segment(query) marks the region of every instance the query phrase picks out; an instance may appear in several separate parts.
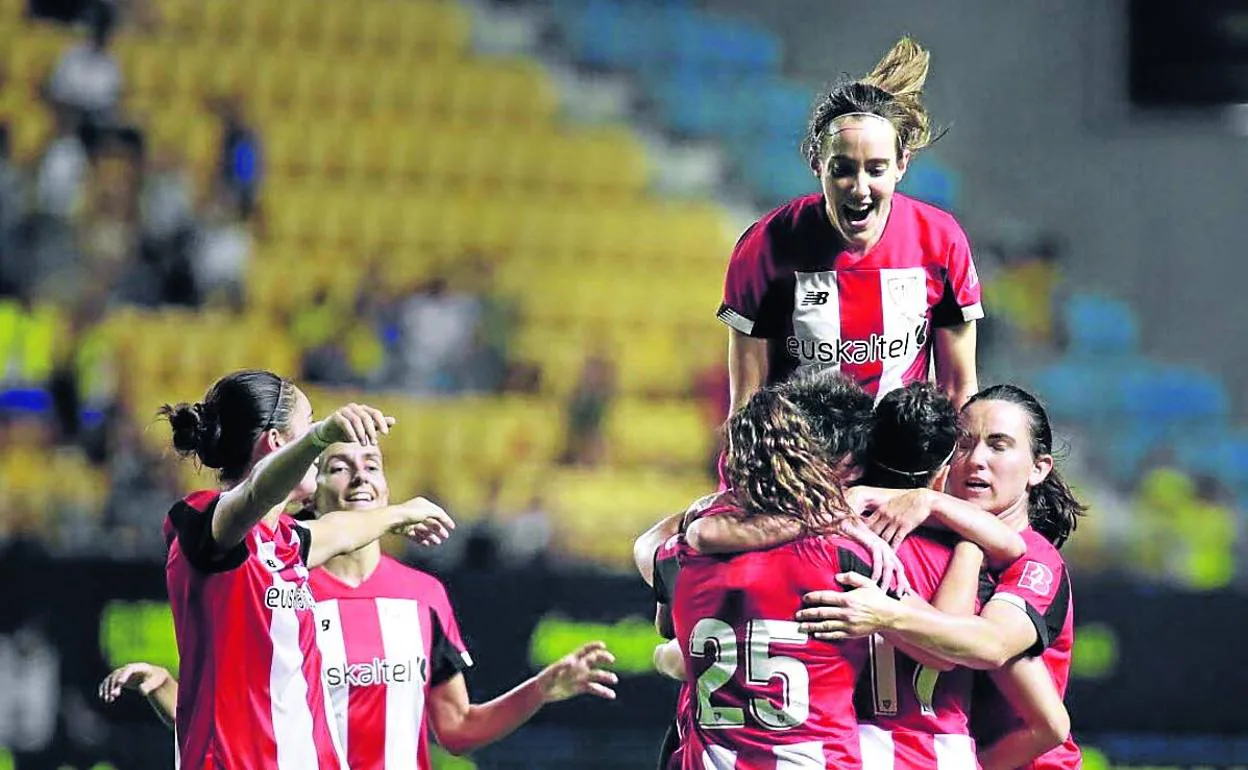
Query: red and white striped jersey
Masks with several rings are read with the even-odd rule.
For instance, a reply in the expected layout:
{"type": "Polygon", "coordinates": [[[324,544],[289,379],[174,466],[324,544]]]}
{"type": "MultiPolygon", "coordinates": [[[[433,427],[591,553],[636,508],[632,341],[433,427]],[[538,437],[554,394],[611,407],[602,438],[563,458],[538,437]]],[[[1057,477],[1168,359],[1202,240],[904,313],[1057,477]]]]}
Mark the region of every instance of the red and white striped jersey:
{"type": "MultiPolygon", "coordinates": [[[[870,654],[867,671],[860,677],[855,697],[864,770],[977,770],[976,746],[969,732],[973,671],[959,667],[945,673],[922,666],[877,634],[870,639],[870,654]]],[[[916,594],[931,603],[951,560],[957,536],[921,529],[905,539],[895,551],[916,594]]]]}
{"type": "Polygon", "coordinates": [[[309,532],[284,515],[273,529],[258,523],[237,546],[221,552],[211,537],[211,517],[221,494],[213,490],[190,494],[171,508],[164,527],[169,548],[166,576],[181,663],[176,720],[177,744],[181,767],[202,770],[344,770],[347,766],[332,725],[329,704],[320,676],[321,664],[305,561],[310,543],[309,532]]]}
{"type": "MultiPolygon", "coordinates": [[[[1064,698],[1069,674],[1074,639],[1073,598],[1069,574],[1057,548],[1035,530],[1029,527],[1021,533],[1027,548],[1024,555],[1002,572],[990,601],[1005,601],[1025,612],[1037,632],[1037,641],[1025,654],[1029,656],[1040,655],[1049,670],[1058,693],[1064,698]]],[[[973,697],[972,731],[982,746],[990,745],[1008,733],[1024,726],[1023,720],[986,675],[976,679],[973,697]]],[[[1081,751],[1071,735],[1063,743],[1026,765],[1027,770],[1077,770],[1081,765],[1081,751]]]]}
{"type": "Polygon", "coordinates": [[[928,378],[931,359],[930,328],[956,325],[982,318],[981,290],[965,233],[950,214],[901,194],[894,194],[888,221],[879,243],[864,256],[845,251],[839,235],[828,220],[822,193],[800,197],[770,212],[743,234],[735,249],[726,274],[723,300],[717,317],[743,334],[772,340],[769,373],[770,382],[786,380],[795,369],[839,367],[878,399],[898,387],[928,378]]]}
{"type": "Polygon", "coordinates": [[[317,635],[323,658],[323,674],[351,770],[427,770],[430,766],[425,704],[430,688],[444,682],[471,665],[445,589],[436,578],[384,556],[376,570],[358,586],[347,585],[323,567],[312,571],[311,590],[316,599],[317,635]]]}
{"type": "Polygon", "coordinates": [[[681,543],[679,579],[675,583],[672,605],[674,626],[684,656],[691,692],[690,707],[682,722],[683,747],[678,753],[683,770],[795,770],[860,767],[858,730],[852,702],[854,685],[866,659],[866,644],[858,639],[839,644],[817,641],[798,631],[793,619],[806,592],[835,586],[835,573],[852,570],[870,574],[869,557],[857,543],[840,538],[807,537],[772,549],[739,554],[728,558],[699,555],[681,543]]]}

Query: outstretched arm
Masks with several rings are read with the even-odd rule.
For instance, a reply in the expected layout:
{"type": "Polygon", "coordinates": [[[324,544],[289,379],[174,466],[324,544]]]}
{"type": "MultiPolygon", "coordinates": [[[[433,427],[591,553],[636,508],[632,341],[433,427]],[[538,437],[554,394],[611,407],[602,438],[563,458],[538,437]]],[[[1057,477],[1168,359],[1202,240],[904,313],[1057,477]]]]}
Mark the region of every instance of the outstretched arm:
{"type": "Polygon", "coordinates": [[[793,517],[776,514],[765,514],[753,516],[744,519],[727,514],[702,517],[690,524],[686,532],[686,541],[691,548],[703,554],[724,554],[767,549],[789,542],[797,538],[802,532],[801,523],[793,517]]]}
{"type": "Polygon", "coordinates": [[[859,487],[854,492],[865,499],[864,506],[874,511],[867,520],[871,529],[894,547],[918,527],[926,524],[951,531],[983,549],[990,569],[1002,569],[1022,556],[1026,547],[1021,535],[995,516],[970,503],[940,492],[928,489],[899,490],[859,487]]]}
{"type": "MultiPolygon", "coordinates": [[[[933,596],[931,607],[943,613],[966,616],[974,615],[980,574],[984,558],[982,550],[972,543],[964,541],[954,547],[953,555],[940,584],[933,596]]],[[[902,636],[885,631],[884,636],[898,649],[923,665],[941,671],[948,671],[956,667],[955,662],[909,643],[902,636]]],[[[905,602],[919,606],[928,606],[922,598],[912,593],[903,598],[905,602]]]]}
{"type": "Polygon", "coordinates": [[[119,697],[124,689],[134,690],[145,696],[149,704],[166,726],[173,728],[175,723],[178,683],[169,671],[159,666],[142,662],[137,662],[125,665],[111,672],[101,683],[98,689],[98,696],[106,703],[112,703],[119,697]]]}
{"type": "Polygon", "coordinates": [[[427,545],[436,545],[446,539],[455,527],[453,520],[442,508],[422,497],[418,497],[398,505],[391,506],[363,515],[357,512],[334,512],[302,524],[312,534],[307,563],[308,569],[320,566],[333,557],[356,550],[390,532],[398,532],[427,545]]]}
{"type": "Polygon", "coordinates": [[[1023,726],[1007,734],[991,745],[979,750],[979,760],[984,770],[1013,770],[1027,765],[1038,757],[1063,743],[1070,734],[1070,718],[1047,667],[1040,657],[1018,659],[991,674],[993,681],[1014,709],[1023,719],[1023,726]]]}
{"type": "Polygon", "coordinates": [[[855,573],[841,573],[836,580],[854,589],[846,592],[820,591],[807,594],[803,599],[808,606],[798,612],[799,630],[824,640],[837,641],[880,632],[962,666],[984,670],[996,669],[1028,650],[1037,640],[1037,630],[1023,609],[1007,601],[989,601],[979,616],[950,615],[931,608],[892,599],[866,578],[855,573]]]}
{"type": "Polygon", "coordinates": [[[460,755],[503,738],[525,723],[545,704],[563,700],[586,693],[607,699],[614,699],[616,693],[611,688],[619,679],[603,667],[615,661],[603,642],[592,642],[571,653],[511,690],[484,704],[470,704],[463,675],[458,673],[430,690],[429,711],[430,723],[441,745],[452,754],[460,755]]]}

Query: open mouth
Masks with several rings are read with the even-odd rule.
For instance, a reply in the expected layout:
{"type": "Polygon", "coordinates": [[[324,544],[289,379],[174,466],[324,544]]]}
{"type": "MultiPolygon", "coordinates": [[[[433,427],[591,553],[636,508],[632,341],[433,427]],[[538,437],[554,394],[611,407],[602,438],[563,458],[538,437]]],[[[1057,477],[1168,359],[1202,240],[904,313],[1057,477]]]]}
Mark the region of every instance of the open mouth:
{"type": "Polygon", "coordinates": [[[989,490],[991,487],[989,483],[983,480],[977,479],[967,479],[964,483],[965,487],[971,490],[984,491],[989,490]]]}
{"type": "Polygon", "coordinates": [[[840,209],[843,217],[848,224],[856,229],[864,227],[869,217],[876,207],[873,203],[863,204],[847,204],[841,204],[840,209]]]}
{"type": "Polygon", "coordinates": [[[373,502],[375,499],[375,495],[370,492],[353,492],[345,497],[347,502],[373,502]]]}

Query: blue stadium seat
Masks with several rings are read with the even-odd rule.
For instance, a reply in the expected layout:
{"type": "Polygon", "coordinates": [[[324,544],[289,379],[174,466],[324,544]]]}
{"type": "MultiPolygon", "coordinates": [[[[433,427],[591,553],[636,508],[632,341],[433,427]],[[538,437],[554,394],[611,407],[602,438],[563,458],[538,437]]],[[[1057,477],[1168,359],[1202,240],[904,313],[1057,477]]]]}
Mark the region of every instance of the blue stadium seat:
{"type": "Polygon", "coordinates": [[[1140,337],[1138,321],[1132,309],[1124,301],[1089,293],[1072,296],[1063,308],[1063,319],[1069,342],[1069,349],[1072,354],[1097,357],[1129,354],[1138,350],[1140,337]]]}
{"type": "Polygon", "coordinates": [[[898,188],[904,193],[948,211],[956,210],[960,185],[960,180],[956,172],[929,155],[921,152],[911,164],[898,188]]]}

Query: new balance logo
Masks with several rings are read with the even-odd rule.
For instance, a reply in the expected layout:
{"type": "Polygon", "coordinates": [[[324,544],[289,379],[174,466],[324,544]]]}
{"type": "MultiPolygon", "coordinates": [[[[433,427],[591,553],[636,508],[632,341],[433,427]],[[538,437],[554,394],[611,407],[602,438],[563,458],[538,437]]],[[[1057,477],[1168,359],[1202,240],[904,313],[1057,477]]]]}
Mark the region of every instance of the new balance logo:
{"type": "Polygon", "coordinates": [[[808,291],[801,302],[801,306],[823,305],[827,303],[829,296],[829,292],[825,291],[808,291]]]}

